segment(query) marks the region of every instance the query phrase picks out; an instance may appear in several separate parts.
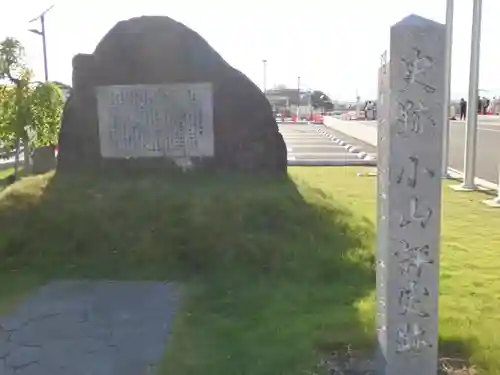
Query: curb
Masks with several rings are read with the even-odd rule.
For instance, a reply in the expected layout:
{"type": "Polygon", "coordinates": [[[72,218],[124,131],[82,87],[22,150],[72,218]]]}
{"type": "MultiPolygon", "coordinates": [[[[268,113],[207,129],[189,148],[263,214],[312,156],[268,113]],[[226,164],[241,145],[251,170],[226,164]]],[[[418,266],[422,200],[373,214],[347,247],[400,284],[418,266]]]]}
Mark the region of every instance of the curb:
{"type": "MultiPolygon", "coordinates": [[[[488,190],[498,190],[499,186],[498,184],[481,178],[475,177],[475,184],[479,187],[488,190]]],[[[454,168],[448,167],[448,175],[450,179],[459,180],[464,180],[464,173],[454,168]]],[[[339,133],[344,134],[343,130],[339,130],[329,125],[325,124],[326,127],[335,131],[339,133]]],[[[359,139],[360,141],[365,142],[377,147],[377,143],[369,142],[363,139],[359,139]]],[[[346,135],[353,138],[357,138],[355,135],[347,134],[346,135]]],[[[339,121],[337,118],[333,120],[339,121]]]]}
{"type": "Polygon", "coordinates": [[[371,155],[370,155],[363,151],[358,147],[347,143],[343,140],[326,131],[320,127],[315,127],[316,131],[322,135],[328,138],[332,141],[338,145],[343,147],[347,151],[356,155],[360,159],[365,161],[369,161],[373,162],[377,159],[371,155]]]}
{"type": "Polygon", "coordinates": [[[361,159],[357,160],[343,161],[337,161],[315,160],[299,160],[289,159],[287,163],[288,166],[345,166],[368,167],[375,167],[374,163],[367,159],[363,160],[361,159]]]}
{"type": "MultiPolygon", "coordinates": [[[[475,178],[475,184],[480,187],[487,190],[498,190],[499,186],[496,184],[492,182],[476,177],[475,178]]],[[[452,179],[459,180],[463,180],[464,176],[464,173],[460,171],[450,167],[448,167],[448,173],[450,178],[452,179]]]]}

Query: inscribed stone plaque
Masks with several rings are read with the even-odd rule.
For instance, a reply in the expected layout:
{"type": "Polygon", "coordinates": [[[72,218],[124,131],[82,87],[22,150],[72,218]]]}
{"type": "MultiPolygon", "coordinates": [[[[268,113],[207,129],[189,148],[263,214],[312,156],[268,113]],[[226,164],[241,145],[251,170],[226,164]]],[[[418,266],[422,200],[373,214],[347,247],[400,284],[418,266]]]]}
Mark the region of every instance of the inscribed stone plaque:
{"type": "Polygon", "coordinates": [[[377,272],[377,326],[380,360],[379,373],[386,375],[436,375],[438,366],[438,294],[441,187],[440,172],[442,153],[442,139],[444,76],[445,26],[418,16],[411,15],[392,27],[388,76],[381,75],[380,83],[383,100],[381,111],[381,133],[378,145],[379,176],[378,183],[379,194],[377,272]]]}
{"type": "Polygon", "coordinates": [[[188,84],[141,85],[115,86],[101,86],[96,89],[98,112],[100,147],[102,158],[134,158],[155,157],[178,158],[203,157],[212,157],[214,152],[212,84],[208,83],[194,83],[188,84]]]}

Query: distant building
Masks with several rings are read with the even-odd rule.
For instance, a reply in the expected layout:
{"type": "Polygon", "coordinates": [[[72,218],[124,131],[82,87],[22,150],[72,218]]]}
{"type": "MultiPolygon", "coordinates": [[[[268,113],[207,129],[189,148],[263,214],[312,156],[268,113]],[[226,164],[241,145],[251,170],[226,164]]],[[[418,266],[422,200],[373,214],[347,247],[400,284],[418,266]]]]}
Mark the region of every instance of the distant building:
{"type": "Polygon", "coordinates": [[[281,89],[272,89],[266,91],[266,96],[274,111],[278,113],[285,112],[287,117],[298,112],[299,116],[303,117],[321,111],[321,109],[314,110],[310,101],[311,92],[301,90],[299,95],[298,89],[292,89],[285,88],[281,89]]]}

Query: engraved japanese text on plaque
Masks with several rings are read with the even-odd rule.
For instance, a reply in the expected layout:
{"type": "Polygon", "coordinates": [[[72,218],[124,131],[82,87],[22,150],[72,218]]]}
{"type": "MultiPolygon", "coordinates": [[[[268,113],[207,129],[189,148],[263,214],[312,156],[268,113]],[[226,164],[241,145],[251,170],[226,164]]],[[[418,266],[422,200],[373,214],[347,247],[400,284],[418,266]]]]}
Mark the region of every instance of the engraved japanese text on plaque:
{"type": "Polygon", "coordinates": [[[136,158],[159,157],[174,158],[213,157],[214,151],[212,87],[210,83],[195,83],[189,84],[141,85],[111,86],[103,86],[96,89],[98,112],[100,147],[102,158],[136,158]]]}

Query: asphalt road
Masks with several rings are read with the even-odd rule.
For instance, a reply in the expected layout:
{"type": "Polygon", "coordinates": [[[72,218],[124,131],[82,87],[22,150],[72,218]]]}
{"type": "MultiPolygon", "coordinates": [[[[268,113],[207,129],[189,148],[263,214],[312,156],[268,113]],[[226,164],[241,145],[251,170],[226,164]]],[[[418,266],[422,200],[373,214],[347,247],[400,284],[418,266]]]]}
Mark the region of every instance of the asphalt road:
{"type": "MultiPolygon", "coordinates": [[[[356,146],[356,150],[350,151],[346,150],[347,144],[341,146],[333,140],[333,133],[321,125],[317,125],[294,123],[287,124],[280,123],[279,128],[287,147],[289,165],[363,165],[373,163],[373,161],[367,161],[358,154],[366,147],[356,140],[348,142],[351,146],[356,146]]],[[[367,150],[367,154],[375,150],[367,150]]],[[[365,155],[368,157],[373,155],[365,155]]]]}
{"type": "MultiPolygon", "coordinates": [[[[500,117],[494,116],[490,116],[486,120],[483,116],[478,121],[477,144],[476,169],[476,176],[489,181],[494,182],[498,182],[498,162],[500,159],[500,117]]],[[[452,121],[450,127],[449,162],[451,167],[463,172],[464,162],[465,138],[465,122],[456,121],[452,121]]]]}
{"type": "MultiPolygon", "coordinates": [[[[495,183],[498,181],[498,163],[500,159],[500,116],[479,116],[478,121],[476,168],[475,176],[495,183]]],[[[451,121],[450,128],[449,159],[450,167],[463,172],[464,167],[465,133],[466,123],[463,121],[451,121]]],[[[364,124],[368,124],[372,126],[377,126],[376,121],[363,121],[364,124]]]]}

